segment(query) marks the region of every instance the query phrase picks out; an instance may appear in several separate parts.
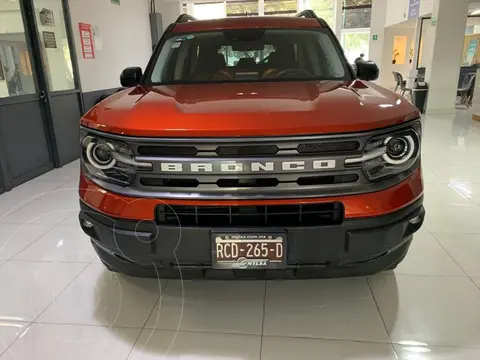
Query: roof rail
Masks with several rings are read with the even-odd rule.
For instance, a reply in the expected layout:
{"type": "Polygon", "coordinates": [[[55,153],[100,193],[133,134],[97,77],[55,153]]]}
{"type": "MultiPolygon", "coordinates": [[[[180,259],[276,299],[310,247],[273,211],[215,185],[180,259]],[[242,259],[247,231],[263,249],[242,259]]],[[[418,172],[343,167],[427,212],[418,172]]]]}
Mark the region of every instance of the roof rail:
{"type": "Polygon", "coordinates": [[[175,22],[176,24],[179,23],[185,23],[191,21],[195,21],[199,20],[190,15],[186,14],[183,14],[179,16],[175,22]]]}
{"type": "Polygon", "coordinates": [[[313,10],[304,10],[294,16],[297,17],[313,18],[317,18],[317,16],[313,10]]]}
{"type": "Polygon", "coordinates": [[[320,24],[324,27],[328,27],[328,23],[323,19],[318,17],[313,10],[310,10],[306,9],[308,10],[304,10],[299,13],[295,15],[296,17],[313,18],[318,20],[320,24]]]}

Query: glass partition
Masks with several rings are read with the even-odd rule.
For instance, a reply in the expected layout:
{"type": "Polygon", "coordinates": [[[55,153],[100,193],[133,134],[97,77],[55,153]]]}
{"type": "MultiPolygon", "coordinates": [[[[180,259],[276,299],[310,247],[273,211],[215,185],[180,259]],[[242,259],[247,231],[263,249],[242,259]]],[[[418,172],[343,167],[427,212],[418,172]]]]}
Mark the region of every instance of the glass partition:
{"type": "Polygon", "coordinates": [[[31,94],[36,92],[34,80],[26,38],[19,0],[4,2],[0,2],[0,98],[31,94]]]}

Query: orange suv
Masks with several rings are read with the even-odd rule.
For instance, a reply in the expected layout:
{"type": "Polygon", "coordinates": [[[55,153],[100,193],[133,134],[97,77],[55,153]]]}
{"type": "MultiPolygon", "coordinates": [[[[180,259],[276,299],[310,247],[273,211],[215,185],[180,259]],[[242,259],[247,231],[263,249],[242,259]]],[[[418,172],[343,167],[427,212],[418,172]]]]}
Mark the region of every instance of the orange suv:
{"type": "Polygon", "coordinates": [[[81,119],[80,223],[107,269],[135,276],[169,278],[309,278],[364,275],[395,268],[405,256],[415,233],[424,222],[423,187],[420,165],[421,126],[419,110],[403,98],[370,82],[378,78],[379,68],[372,62],[357,62],[354,70],[347,62],[338,41],[324,20],[307,10],[294,17],[253,17],[198,21],[185,14],[167,28],[144,73],[140,68],[127,68],[122,72],[121,83],[126,88],[98,104],[81,119]]]}

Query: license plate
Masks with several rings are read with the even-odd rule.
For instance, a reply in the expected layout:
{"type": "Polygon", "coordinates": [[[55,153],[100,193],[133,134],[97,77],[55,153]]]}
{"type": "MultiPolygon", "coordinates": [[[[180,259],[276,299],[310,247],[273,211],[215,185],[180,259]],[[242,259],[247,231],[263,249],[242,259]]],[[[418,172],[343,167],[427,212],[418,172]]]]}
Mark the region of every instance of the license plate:
{"type": "Polygon", "coordinates": [[[212,235],[212,258],[213,267],[219,269],[272,269],[285,268],[286,260],[286,233],[266,233],[219,234],[217,233],[212,235]]]}

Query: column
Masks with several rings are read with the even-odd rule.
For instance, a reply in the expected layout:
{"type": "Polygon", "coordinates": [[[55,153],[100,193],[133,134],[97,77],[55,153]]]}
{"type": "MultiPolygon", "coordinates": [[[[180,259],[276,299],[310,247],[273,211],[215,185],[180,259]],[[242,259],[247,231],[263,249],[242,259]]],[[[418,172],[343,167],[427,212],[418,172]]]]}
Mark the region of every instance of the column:
{"type": "Polygon", "coordinates": [[[385,36],[385,23],[387,4],[386,0],[373,0],[372,3],[371,24],[370,31],[369,54],[369,59],[377,63],[380,68],[380,72],[382,72],[381,66],[383,57],[383,53],[385,36]]]}
{"type": "Polygon", "coordinates": [[[258,0],[258,15],[260,16],[264,16],[264,0],[258,0]]]}
{"type": "Polygon", "coordinates": [[[343,16],[343,6],[344,0],[331,0],[334,1],[334,28],[332,29],[339,40],[341,39],[341,35],[343,16]]]}
{"type": "Polygon", "coordinates": [[[194,16],[194,3],[192,2],[188,2],[186,3],[187,5],[187,14],[188,14],[192,16],[194,16]]]}
{"type": "Polygon", "coordinates": [[[415,30],[416,28],[415,35],[415,36],[413,40],[414,42],[414,49],[415,49],[412,64],[413,62],[413,69],[416,70],[419,58],[420,53],[419,48],[420,50],[421,35],[422,37],[421,31],[422,33],[422,18],[417,18],[416,23],[415,30]]]}
{"type": "Polygon", "coordinates": [[[451,113],[455,112],[456,93],[462,58],[463,46],[468,13],[469,0],[434,0],[432,16],[432,25],[431,32],[429,39],[430,44],[423,45],[431,46],[431,51],[425,51],[423,55],[431,57],[426,60],[426,80],[430,86],[429,94],[427,104],[427,113],[451,113]]]}

